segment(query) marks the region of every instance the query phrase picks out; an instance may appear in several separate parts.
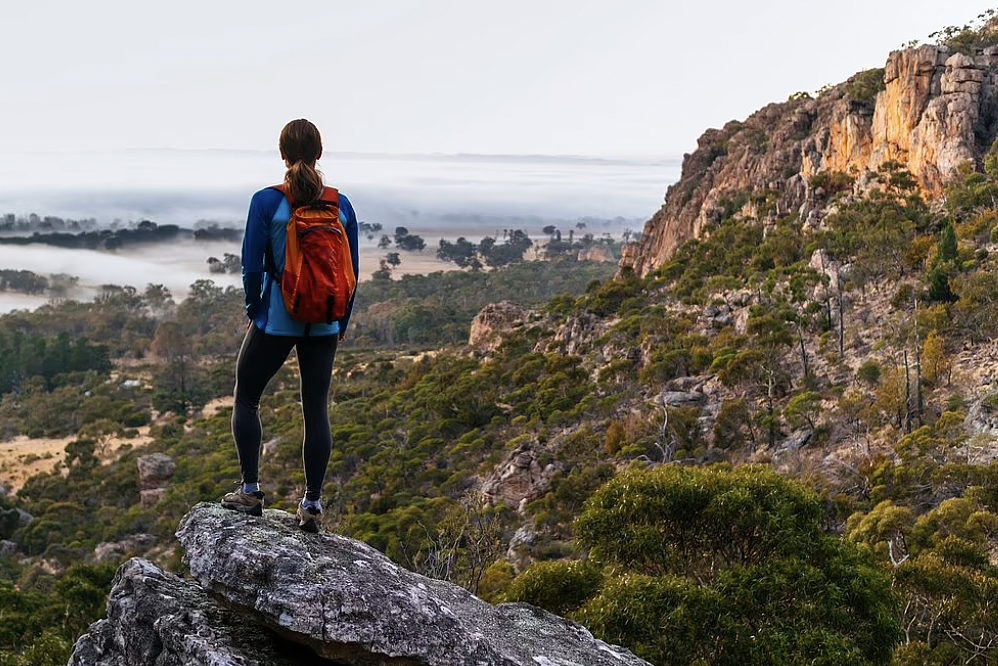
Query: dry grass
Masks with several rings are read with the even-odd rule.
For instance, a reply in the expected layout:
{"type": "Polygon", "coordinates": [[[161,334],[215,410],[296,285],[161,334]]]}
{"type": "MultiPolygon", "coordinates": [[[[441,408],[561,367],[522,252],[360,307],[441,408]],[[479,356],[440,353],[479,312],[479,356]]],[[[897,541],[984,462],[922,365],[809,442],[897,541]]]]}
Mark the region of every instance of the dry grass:
{"type": "MultiPolygon", "coordinates": [[[[68,444],[75,440],[76,436],[57,438],[29,438],[24,435],[0,443],[0,482],[14,492],[20,489],[31,476],[61,467],[66,457],[65,449],[68,444]]],[[[99,450],[101,463],[106,464],[116,459],[122,448],[127,445],[138,446],[152,442],[148,427],[138,428],[138,435],[132,438],[112,437],[99,450]]]]}

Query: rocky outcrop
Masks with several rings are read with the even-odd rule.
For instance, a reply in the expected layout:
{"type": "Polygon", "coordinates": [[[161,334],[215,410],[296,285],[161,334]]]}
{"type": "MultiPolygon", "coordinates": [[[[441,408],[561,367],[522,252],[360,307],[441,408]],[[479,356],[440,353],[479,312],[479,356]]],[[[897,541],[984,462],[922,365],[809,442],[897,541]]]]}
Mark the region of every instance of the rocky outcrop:
{"type": "Polygon", "coordinates": [[[520,326],[528,319],[529,312],[515,303],[508,301],[503,301],[498,303],[490,304],[481,310],[472,321],[469,337],[469,346],[473,349],[485,352],[495,351],[502,342],[503,334],[520,326]]]}
{"type": "Polygon", "coordinates": [[[151,508],[159,502],[165,492],[169,481],[173,476],[176,470],[176,464],[170,457],[162,453],[156,453],[137,458],[137,464],[139,476],[140,500],[143,508],[151,508]]]}
{"type": "Polygon", "coordinates": [[[540,454],[529,445],[525,445],[511,452],[507,457],[482,484],[481,491],[492,503],[503,503],[508,506],[520,509],[527,503],[543,496],[548,490],[556,469],[553,463],[541,464],[540,454]]]}
{"type": "Polygon", "coordinates": [[[600,245],[594,245],[580,250],[577,257],[578,261],[598,262],[603,263],[611,263],[616,260],[612,252],[608,247],[600,245]]]}
{"type": "Polygon", "coordinates": [[[316,661],[295,658],[294,648],[281,643],[276,638],[215,601],[198,584],[164,572],[147,560],[133,559],[122,565],[115,577],[107,605],[107,619],[96,622],[74,647],[69,666],[231,666],[247,664],[286,666],[316,661]]]}
{"type": "Polygon", "coordinates": [[[268,509],[260,519],[228,511],[215,504],[200,504],[184,518],[177,535],[185,550],[193,581],[179,579],[142,560],[131,560],[118,571],[108,603],[108,619],[97,623],[77,643],[69,666],[172,666],[176,664],[328,664],[374,666],[649,666],[626,650],[598,641],[583,627],[526,604],[490,605],[451,583],[429,579],[400,568],[371,546],[332,534],[311,535],[297,529],[292,515],[268,509]]]}
{"type": "Polygon", "coordinates": [[[144,552],[153,547],[157,540],[154,535],[141,533],[128,536],[120,541],[99,543],[94,550],[94,558],[97,563],[119,562],[127,556],[144,552]]]}
{"type": "Polygon", "coordinates": [[[658,398],[658,402],[662,405],[666,407],[680,408],[685,407],[697,407],[702,405],[706,400],[705,394],[697,392],[671,391],[664,391],[658,398]]]}
{"type": "Polygon", "coordinates": [[[767,106],[743,122],[732,121],[720,129],[710,129],[699,139],[697,151],[684,157],[681,180],[669,188],[664,206],[646,225],[641,241],[625,246],[620,266],[644,276],[670,259],[684,242],[709,234],[712,225],[732,214],[763,218],[796,213],[809,225],[818,224],[830,192],[810,184],[814,176],[822,172],[853,173],[860,189],[871,186],[870,174],[887,161],[898,161],[910,171],[923,191],[930,196],[941,195],[945,184],[967,161],[979,168],[998,131],[998,48],[989,48],[972,56],[952,52],[948,46],[925,45],[891,53],[881,76],[880,71],[865,72],[821,94],[817,99],[797,99],[767,106]]]}

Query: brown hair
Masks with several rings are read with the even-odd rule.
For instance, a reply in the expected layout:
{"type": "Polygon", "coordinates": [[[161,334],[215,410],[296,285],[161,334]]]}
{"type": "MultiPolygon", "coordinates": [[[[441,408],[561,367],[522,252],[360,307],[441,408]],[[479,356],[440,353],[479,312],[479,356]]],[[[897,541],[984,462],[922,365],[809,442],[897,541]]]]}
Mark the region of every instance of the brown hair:
{"type": "Polygon", "coordinates": [[[284,127],[280,135],[279,146],[282,158],[287,159],[290,165],[285,176],[285,184],[290,202],[294,207],[311,204],[320,198],[324,187],[321,173],[316,170],[315,163],[322,155],[322,146],[320,133],[314,124],[305,119],[298,119],[290,122],[284,127]]]}

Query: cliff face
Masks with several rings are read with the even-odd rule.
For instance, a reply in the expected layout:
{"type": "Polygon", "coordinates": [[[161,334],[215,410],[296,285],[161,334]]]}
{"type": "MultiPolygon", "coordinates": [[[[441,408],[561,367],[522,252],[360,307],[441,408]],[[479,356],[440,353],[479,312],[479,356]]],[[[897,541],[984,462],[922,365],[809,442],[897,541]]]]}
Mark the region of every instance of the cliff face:
{"type": "Polygon", "coordinates": [[[732,121],[719,130],[711,129],[699,138],[697,151],[684,157],[681,180],[669,188],[664,206],[645,226],[642,241],[625,246],[620,268],[630,267],[643,276],[667,261],[683,243],[709,233],[711,225],[734,211],[757,216],[762,205],[770,216],[799,212],[804,220],[814,223],[821,207],[809,182],[817,173],[837,171],[855,175],[861,188],[868,180],[868,174],[887,161],[896,161],[907,167],[927,196],[941,196],[946,181],[968,160],[978,167],[998,132],[998,48],[989,48],[973,56],[952,52],[948,46],[925,45],[890,54],[881,81],[878,74],[864,73],[823,93],[816,99],[800,99],[767,106],[743,122],[732,121]]]}

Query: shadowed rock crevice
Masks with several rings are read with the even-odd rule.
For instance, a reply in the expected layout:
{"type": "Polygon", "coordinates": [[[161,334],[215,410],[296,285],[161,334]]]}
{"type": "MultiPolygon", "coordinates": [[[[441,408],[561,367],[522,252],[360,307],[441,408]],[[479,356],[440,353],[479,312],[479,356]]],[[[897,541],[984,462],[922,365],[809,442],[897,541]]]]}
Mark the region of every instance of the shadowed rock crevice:
{"type": "Polygon", "coordinates": [[[132,559],[119,569],[108,601],[108,619],[97,623],[76,645],[70,666],[124,666],[190,664],[339,664],[371,666],[648,666],[627,650],[598,641],[584,627],[526,604],[504,604],[494,607],[451,583],[429,579],[405,570],[368,545],[337,535],[312,535],[299,531],[291,514],[269,510],[260,519],[229,511],[214,504],[199,504],[183,519],[178,532],[194,581],[179,579],[144,560],[132,559]]]}

